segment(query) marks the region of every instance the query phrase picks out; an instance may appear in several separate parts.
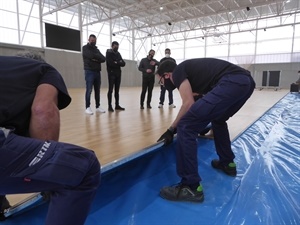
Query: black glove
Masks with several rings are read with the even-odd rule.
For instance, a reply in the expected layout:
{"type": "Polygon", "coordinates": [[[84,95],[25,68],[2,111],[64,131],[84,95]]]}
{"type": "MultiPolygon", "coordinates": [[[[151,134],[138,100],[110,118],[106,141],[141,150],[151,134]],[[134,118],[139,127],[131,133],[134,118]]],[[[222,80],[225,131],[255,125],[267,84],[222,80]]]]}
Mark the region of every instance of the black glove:
{"type": "Polygon", "coordinates": [[[173,142],[174,131],[176,131],[176,129],[172,128],[168,128],[170,129],[166,129],[168,130],[163,134],[161,136],[157,141],[158,142],[164,140],[164,146],[167,145],[168,145],[173,142]]]}

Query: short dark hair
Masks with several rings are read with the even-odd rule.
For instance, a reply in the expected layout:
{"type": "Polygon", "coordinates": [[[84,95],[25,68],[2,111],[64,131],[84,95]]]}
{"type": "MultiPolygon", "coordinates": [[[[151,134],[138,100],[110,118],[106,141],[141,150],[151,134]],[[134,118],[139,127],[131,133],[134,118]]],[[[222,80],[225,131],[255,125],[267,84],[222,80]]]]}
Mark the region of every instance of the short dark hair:
{"type": "Polygon", "coordinates": [[[172,51],[168,48],[166,48],[165,51],[172,51]]]}
{"type": "Polygon", "coordinates": [[[175,68],[178,65],[172,60],[166,60],[162,62],[159,66],[156,72],[159,76],[164,76],[164,73],[173,72],[175,68]]]}
{"type": "Polygon", "coordinates": [[[95,38],[97,37],[93,34],[91,34],[90,33],[89,38],[93,37],[91,38],[95,38]]]}
{"type": "Polygon", "coordinates": [[[111,46],[118,45],[120,44],[116,41],[113,41],[111,46]]]}
{"type": "Polygon", "coordinates": [[[19,57],[20,57],[33,59],[41,62],[45,62],[45,61],[41,55],[36,51],[32,50],[27,50],[19,52],[15,55],[19,57]]]}

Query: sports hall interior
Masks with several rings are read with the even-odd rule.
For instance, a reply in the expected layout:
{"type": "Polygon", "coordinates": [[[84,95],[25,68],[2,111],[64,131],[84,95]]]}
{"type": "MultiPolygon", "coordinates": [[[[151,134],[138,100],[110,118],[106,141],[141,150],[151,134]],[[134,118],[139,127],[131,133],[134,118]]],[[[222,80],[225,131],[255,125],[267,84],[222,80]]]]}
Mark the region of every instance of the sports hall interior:
{"type": "MultiPolygon", "coordinates": [[[[25,50],[33,50],[39,52],[48,63],[52,65],[62,74],[72,100],[71,104],[65,109],[61,110],[61,120],[60,141],[79,145],[94,151],[103,167],[121,161],[158,144],[157,139],[170,125],[175,118],[180,108],[181,100],[177,90],[173,91],[175,108],[168,108],[168,97],[166,93],[164,108],[158,108],[160,88],[156,77],[151,104],[153,109],[140,109],[140,100],[142,77],[138,67],[139,61],[147,55],[150,48],[156,51],[155,59],[159,60],[164,57],[165,48],[171,48],[171,55],[178,63],[191,58],[211,57],[227,60],[249,70],[257,84],[253,94],[239,112],[228,120],[228,124],[231,140],[235,139],[266,113],[278,102],[290,93],[290,85],[300,78],[300,27],[300,0],[259,0],[255,1],[217,0],[200,1],[162,0],[145,1],[131,0],[117,0],[113,1],[99,0],[73,0],[65,1],[43,0],[18,0],[13,3],[0,2],[0,15],[11,14],[15,19],[15,25],[10,26],[0,17],[0,32],[0,55],[11,56],[25,50]],[[106,65],[102,63],[100,98],[101,107],[105,109],[106,113],[85,114],[85,85],[83,64],[81,51],[46,46],[44,23],[48,23],[80,31],[80,46],[86,44],[89,34],[97,35],[97,46],[104,56],[112,41],[118,41],[120,45],[119,51],[127,64],[122,70],[122,78],[120,90],[120,104],[126,111],[108,112],[107,94],[108,84],[106,65]],[[276,72],[275,84],[271,82],[273,72],[276,72]],[[250,37],[243,40],[246,33],[250,37]],[[32,27],[39,28],[35,32],[32,27]],[[30,39],[37,40],[32,43],[30,39]]],[[[28,195],[8,195],[9,200],[14,204],[28,195]]],[[[95,110],[94,96],[92,92],[91,107],[95,110]]],[[[294,221],[289,224],[298,224],[294,221]]],[[[296,174],[298,181],[300,176],[296,174]]]]}

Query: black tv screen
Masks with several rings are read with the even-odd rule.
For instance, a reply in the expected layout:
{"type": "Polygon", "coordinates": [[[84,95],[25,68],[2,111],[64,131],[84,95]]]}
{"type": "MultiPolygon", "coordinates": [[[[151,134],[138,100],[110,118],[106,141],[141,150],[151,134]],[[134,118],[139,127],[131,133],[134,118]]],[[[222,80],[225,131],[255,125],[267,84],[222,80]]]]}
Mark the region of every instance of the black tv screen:
{"type": "Polygon", "coordinates": [[[80,31],[78,30],[68,28],[51,24],[45,22],[46,47],[49,47],[63,49],[75,51],[81,51],[80,31]]]}

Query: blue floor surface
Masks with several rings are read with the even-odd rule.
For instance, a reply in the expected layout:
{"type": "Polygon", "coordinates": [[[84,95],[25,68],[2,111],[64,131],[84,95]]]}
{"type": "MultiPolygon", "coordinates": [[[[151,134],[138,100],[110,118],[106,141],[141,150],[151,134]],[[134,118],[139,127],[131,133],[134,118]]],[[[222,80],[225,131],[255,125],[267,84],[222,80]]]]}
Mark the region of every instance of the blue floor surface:
{"type": "MultiPolygon", "coordinates": [[[[102,183],[92,207],[91,212],[85,224],[90,225],[197,225],[201,224],[210,225],[230,224],[245,225],[275,225],[279,224],[300,225],[300,141],[300,94],[289,93],[260,118],[235,139],[232,144],[236,157],[238,172],[237,177],[233,178],[213,169],[210,165],[211,160],[217,157],[214,148],[214,141],[207,139],[198,139],[198,150],[199,172],[202,178],[202,184],[204,189],[205,199],[203,203],[182,203],[168,201],[159,197],[159,191],[162,186],[176,184],[181,179],[176,175],[175,154],[176,140],[171,146],[163,147],[159,144],[145,149],[139,153],[121,160],[113,164],[108,165],[103,168],[102,183]]],[[[32,225],[43,224],[48,205],[44,205],[3,222],[4,225],[32,225]]]]}

